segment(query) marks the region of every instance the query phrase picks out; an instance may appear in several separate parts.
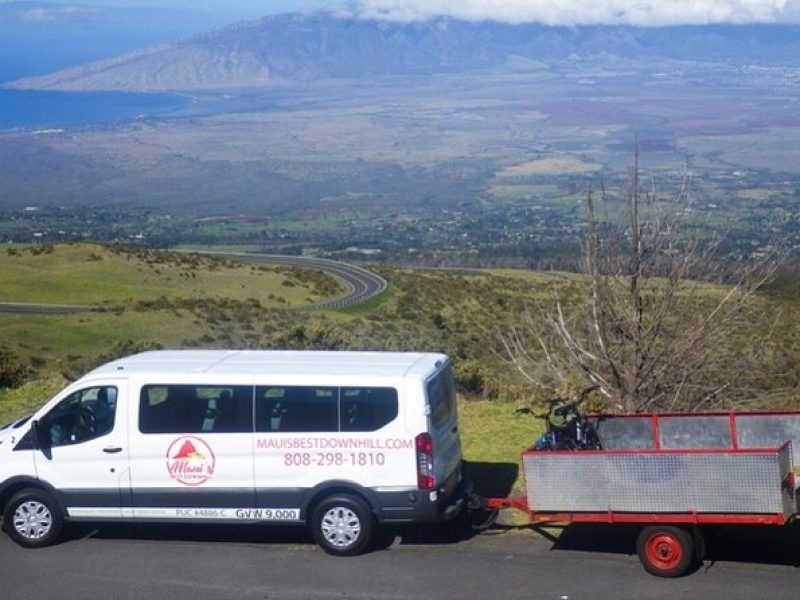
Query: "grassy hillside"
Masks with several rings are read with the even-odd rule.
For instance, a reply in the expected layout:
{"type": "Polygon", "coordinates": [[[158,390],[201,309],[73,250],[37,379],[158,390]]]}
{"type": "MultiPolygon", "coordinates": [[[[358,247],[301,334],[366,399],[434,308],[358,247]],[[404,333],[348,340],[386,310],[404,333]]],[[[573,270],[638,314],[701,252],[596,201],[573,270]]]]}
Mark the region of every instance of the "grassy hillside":
{"type": "MultiPolygon", "coordinates": [[[[0,314],[0,346],[36,377],[65,372],[76,375],[110,356],[149,346],[225,348],[292,348],[443,351],[453,357],[461,392],[470,397],[524,402],[553,391],[543,363],[539,370],[540,390],[523,380],[506,359],[501,338],[514,330],[526,335],[544,330],[544,315],[552,309],[554,297],[567,307],[582,303],[586,296],[586,282],[580,275],[522,271],[428,270],[376,267],[389,283],[387,292],[369,303],[337,311],[298,311],[293,308],[342,293],[339,285],[330,278],[308,270],[279,270],[202,257],[87,245],[39,247],[0,255],[0,301],[72,303],[98,306],[101,310],[63,316],[0,314]]],[[[737,361],[765,331],[773,331],[765,352],[748,377],[755,404],[787,405],[795,402],[800,354],[800,302],[791,281],[780,279],[762,295],[748,317],[749,324],[729,340],[719,367],[737,369],[737,361]]],[[[710,286],[693,301],[712,300],[724,291],[710,286]]]]}
{"type": "MultiPolygon", "coordinates": [[[[579,275],[517,271],[480,271],[414,270],[385,267],[375,268],[389,283],[389,289],[378,298],[361,305],[338,311],[299,311],[292,308],[341,293],[337,283],[317,273],[295,270],[277,270],[197,257],[77,244],[0,255],[0,301],[76,303],[100,306],[102,310],[62,316],[0,314],[0,352],[15,362],[26,381],[15,389],[0,389],[0,423],[27,413],[65,385],[64,375],[75,377],[108,358],[149,347],[370,349],[443,351],[453,357],[460,393],[461,428],[465,457],[478,472],[488,463],[505,465],[501,471],[516,473],[520,451],[533,442],[542,425],[529,417],[514,417],[514,407],[527,405],[554,391],[550,385],[534,386],[523,380],[505,358],[501,338],[512,330],[542,329],[544,313],[551,309],[555,295],[567,306],[582,302],[586,293],[585,280],[579,275]]],[[[729,340],[730,348],[720,348],[720,354],[734,358],[767,330],[774,330],[759,370],[748,374],[755,408],[799,407],[797,389],[800,357],[800,305],[794,280],[779,279],[759,298],[748,327],[729,340]]],[[[724,291],[710,287],[703,291],[712,299],[724,291]]],[[[486,481],[499,484],[494,474],[486,481]]],[[[544,364],[540,381],[546,382],[544,364]]]]}
{"type": "Polygon", "coordinates": [[[29,302],[96,305],[108,307],[159,299],[223,298],[240,301],[256,299],[265,307],[290,306],[322,300],[339,291],[335,286],[330,294],[321,294],[306,281],[303,285],[296,285],[301,274],[262,266],[247,266],[207,256],[126,250],[119,247],[83,245],[68,245],[30,247],[22,251],[10,250],[0,255],[0,302],[29,302]]]}
{"type": "Polygon", "coordinates": [[[85,245],[58,245],[15,250],[0,254],[0,302],[75,304],[93,306],[95,310],[63,316],[0,314],[0,346],[38,375],[67,371],[78,374],[109,354],[130,347],[161,345],[167,347],[227,346],[256,346],[260,340],[256,330],[271,311],[282,311],[335,297],[345,292],[340,282],[314,271],[236,264],[221,259],[181,254],[131,251],[116,247],[85,245]]]}

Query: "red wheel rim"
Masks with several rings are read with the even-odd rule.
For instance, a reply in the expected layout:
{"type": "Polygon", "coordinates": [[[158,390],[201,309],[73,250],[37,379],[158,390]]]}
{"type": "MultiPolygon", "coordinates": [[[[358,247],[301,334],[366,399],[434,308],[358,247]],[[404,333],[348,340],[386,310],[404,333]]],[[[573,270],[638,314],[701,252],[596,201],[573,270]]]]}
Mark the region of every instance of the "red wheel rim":
{"type": "Polygon", "coordinates": [[[656,568],[660,570],[668,570],[674,568],[680,564],[683,553],[683,549],[679,541],[673,536],[667,533],[660,533],[650,536],[646,543],[645,550],[648,561],[656,568]]]}

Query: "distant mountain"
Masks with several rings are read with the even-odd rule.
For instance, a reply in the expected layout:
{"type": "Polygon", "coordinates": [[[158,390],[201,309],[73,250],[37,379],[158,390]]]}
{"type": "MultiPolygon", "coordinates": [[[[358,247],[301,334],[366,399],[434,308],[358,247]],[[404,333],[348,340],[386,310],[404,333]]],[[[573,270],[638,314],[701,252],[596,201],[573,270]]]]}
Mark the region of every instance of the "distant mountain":
{"type": "Polygon", "coordinates": [[[189,10],[158,8],[111,8],[78,3],[70,4],[25,1],[21,2],[0,2],[0,82],[52,72],[67,67],[113,56],[163,43],[171,42],[218,27],[225,23],[222,16],[197,10],[189,10]]]}
{"type": "Polygon", "coordinates": [[[538,25],[511,25],[489,22],[475,23],[444,18],[420,23],[400,23],[341,18],[325,12],[310,15],[286,14],[239,23],[211,33],[196,36],[180,42],[56,72],[46,76],[17,80],[11,88],[81,91],[104,90],[138,91],[201,90],[265,86],[271,83],[326,78],[352,78],[389,74],[424,74],[494,68],[518,56],[546,62],[561,61],[571,56],[586,57],[605,55],[644,59],[649,56],[748,62],[788,63],[800,55],[800,26],[718,26],[658,28],[611,27],[549,27],[538,25]]]}

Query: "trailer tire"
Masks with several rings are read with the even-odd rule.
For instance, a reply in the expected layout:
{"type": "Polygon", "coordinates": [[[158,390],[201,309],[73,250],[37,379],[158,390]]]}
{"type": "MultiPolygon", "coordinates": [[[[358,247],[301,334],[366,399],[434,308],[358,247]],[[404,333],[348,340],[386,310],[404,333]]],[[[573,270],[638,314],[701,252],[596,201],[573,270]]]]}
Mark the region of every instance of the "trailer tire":
{"type": "Polygon", "coordinates": [[[637,540],[637,553],[641,563],[647,572],[656,576],[671,578],[679,577],[687,573],[697,562],[692,533],[684,528],[673,526],[647,526],[642,529],[637,540]]]}
{"type": "Polygon", "coordinates": [[[696,565],[701,565],[706,555],[706,539],[703,531],[695,526],[693,533],[693,539],[695,546],[696,565]]]}

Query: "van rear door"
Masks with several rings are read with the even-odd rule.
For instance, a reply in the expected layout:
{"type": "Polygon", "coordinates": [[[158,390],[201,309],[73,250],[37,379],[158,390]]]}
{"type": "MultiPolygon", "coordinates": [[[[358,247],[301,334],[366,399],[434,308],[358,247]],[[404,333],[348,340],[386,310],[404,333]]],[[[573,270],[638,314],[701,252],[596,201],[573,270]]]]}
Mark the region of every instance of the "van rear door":
{"type": "Polygon", "coordinates": [[[437,488],[444,488],[445,493],[450,493],[458,484],[460,480],[460,467],[462,459],[460,436],[458,429],[457,411],[454,382],[450,362],[426,382],[426,400],[429,410],[428,425],[433,447],[433,471],[437,488]]]}

